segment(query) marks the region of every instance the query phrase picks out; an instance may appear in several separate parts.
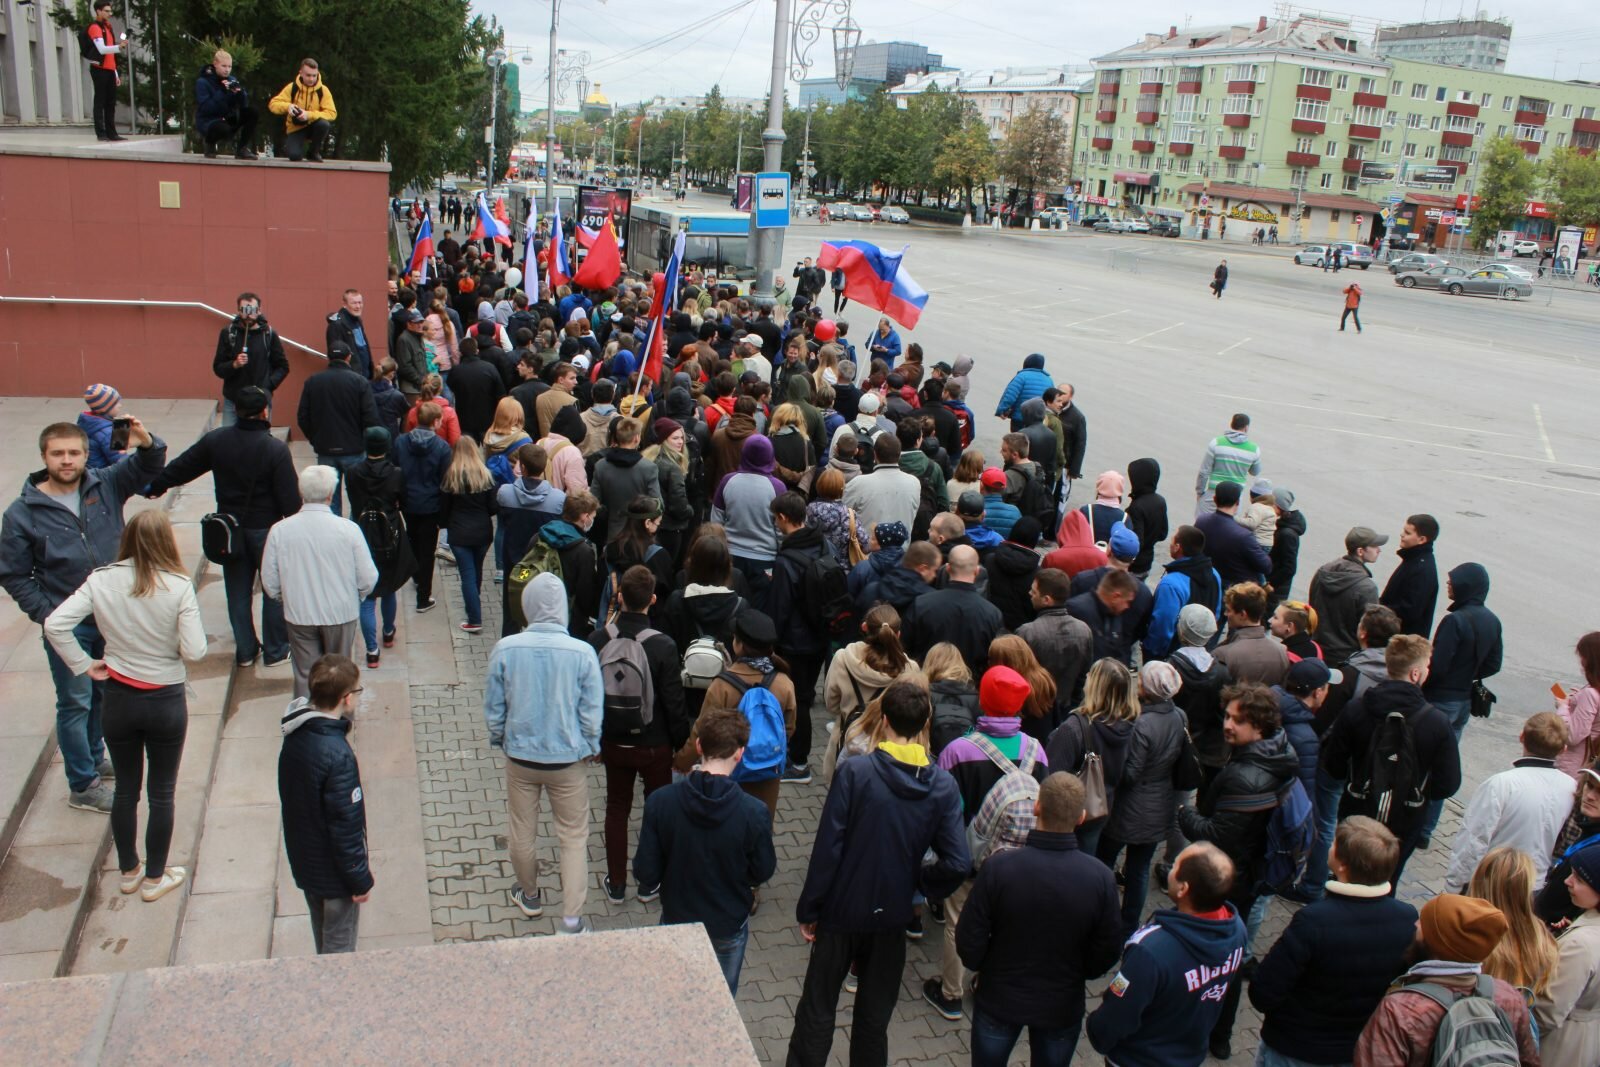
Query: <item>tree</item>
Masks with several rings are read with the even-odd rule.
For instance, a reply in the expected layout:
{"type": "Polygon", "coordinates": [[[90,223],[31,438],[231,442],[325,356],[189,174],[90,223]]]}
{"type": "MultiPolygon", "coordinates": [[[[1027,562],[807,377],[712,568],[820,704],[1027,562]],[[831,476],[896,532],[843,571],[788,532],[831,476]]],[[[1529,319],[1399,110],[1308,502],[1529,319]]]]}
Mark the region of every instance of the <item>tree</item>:
{"type": "Polygon", "coordinates": [[[1600,221],[1600,156],[1583,154],[1571,146],[1557,149],[1542,169],[1544,198],[1556,225],[1575,225],[1586,226],[1600,221]]]}
{"type": "Polygon", "coordinates": [[[1067,128],[1062,119],[1054,112],[1041,108],[1035,101],[1024,113],[1013,120],[999,152],[997,161],[999,173],[1016,187],[1026,189],[1028,194],[1028,210],[1031,215],[1034,192],[1040,187],[1053,185],[1070,177],[1070,163],[1067,128]]]}
{"type": "Polygon", "coordinates": [[[1471,208],[1473,241],[1479,246],[1494,239],[1500,230],[1508,229],[1514,221],[1525,214],[1526,204],[1534,194],[1538,178],[1538,169],[1528,157],[1517,140],[1510,137],[1496,137],[1481,150],[1476,205],[1471,208]]]}
{"type": "Polygon", "coordinates": [[[966,203],[973,202],[973,189],[987,184],[997,175],[996,152],[987,130],[979,120],[971,118],[957,131],[946,136],[934,161],[933,173],[938,180],[962,190],[966,203]]]}

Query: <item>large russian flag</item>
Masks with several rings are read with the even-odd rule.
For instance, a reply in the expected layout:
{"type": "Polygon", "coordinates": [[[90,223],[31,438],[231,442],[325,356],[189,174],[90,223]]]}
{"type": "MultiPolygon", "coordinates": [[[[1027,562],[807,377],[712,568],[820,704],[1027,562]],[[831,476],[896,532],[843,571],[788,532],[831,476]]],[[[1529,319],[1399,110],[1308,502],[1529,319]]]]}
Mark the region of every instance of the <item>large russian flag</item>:
{"type": "Polygon", "coordinates": [[[435,253],[435,247],[430,217],[424,217],[421,225],[418,230],[406,271],[413,274],[415,282],[419,287],[425,284],[428,278],[432,259],[435,253]]]}
{"type": "Polygon", "coordinates": [[[867,241],[822,242],[817,264],[824,270],[842,270],[845,275],[845,295],[849,299],[882,312],[908,328],[914,328],[928,300],[928,294],[903,267],[904,248],[898,252],[887,252],[867,241]]]}

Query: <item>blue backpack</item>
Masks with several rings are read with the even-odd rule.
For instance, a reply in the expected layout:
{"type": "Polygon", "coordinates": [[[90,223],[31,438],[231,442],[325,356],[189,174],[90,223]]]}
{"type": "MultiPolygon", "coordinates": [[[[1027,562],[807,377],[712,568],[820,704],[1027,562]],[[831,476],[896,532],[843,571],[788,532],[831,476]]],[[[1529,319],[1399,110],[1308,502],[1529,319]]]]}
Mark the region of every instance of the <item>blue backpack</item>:
{"type": "Polygon", "coordinates": [[[511,455],[524,445],[531,443],[531,438],[525,437],[488,459],[485,464],[493,476],[496,487],[504,486],[514,481],[516,476],[511,463],[511,455]]]}
{"type": "Polygon", "coordinates": [[[1302,782],[1296,778],[1277,794],[1277,804],[1268,825],[1266,867],[1263,882],[1274,891],[1283,890],[1300,883],[1306,870],[1308,858],[1316,838],[1312,806],[1302,782]]]}
{"type": "Polygon", "coordinates": [[[776,779],[782,771],[787,757],[787,732],[782,707],[769,689],[776,672],[768,672],[757,685],[747,682],[728,670],[717,676],[741,694],[738,708],[750,722],[750,735],[742,760],[730,777],[735,783],[776,779]]]}

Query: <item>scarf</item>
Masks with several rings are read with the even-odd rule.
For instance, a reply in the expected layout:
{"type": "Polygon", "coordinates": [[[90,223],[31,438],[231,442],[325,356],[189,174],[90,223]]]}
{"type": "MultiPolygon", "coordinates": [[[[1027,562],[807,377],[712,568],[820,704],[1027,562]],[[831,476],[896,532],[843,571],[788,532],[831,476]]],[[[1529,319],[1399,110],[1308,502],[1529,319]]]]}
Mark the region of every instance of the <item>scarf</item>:
{"type": "Polygon", "coordinates": [[[770,657],[740,657],[737,662],[746,664],[758,670],[764,676],[775,671],[775,667],[770,657]]]}

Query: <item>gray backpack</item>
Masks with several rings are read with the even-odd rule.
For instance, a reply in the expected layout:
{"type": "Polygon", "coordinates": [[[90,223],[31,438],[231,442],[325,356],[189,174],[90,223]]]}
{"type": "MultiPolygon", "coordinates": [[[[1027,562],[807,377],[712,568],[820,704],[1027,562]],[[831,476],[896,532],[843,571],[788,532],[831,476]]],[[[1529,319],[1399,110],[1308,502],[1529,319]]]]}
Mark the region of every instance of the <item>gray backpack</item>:
{"type": "Polygon", "coordinates": [[[653,722],[654,702],[653,682],[643,642],[658,634],[655,629],[645,628],[635,637],[621,635],[614,621],[605,627],[608,640],[599,655],[603,689],[603,734],[618,738],[631,738],[640,734],[653,722]]]}
{"type": "Polygon", "coordinates": [[[1475,990],[1460,994],[1441,985],[1424,982],[1403,987],[1426,996],[1446,1009],[1437,1029],[1430,1064],[1434,1067],[1517,1067],[1522,1062],[1518,1042],[1511,1021],[1493,998],[1496,979],[1488,975],[1479,975],[1475,990]]]}

